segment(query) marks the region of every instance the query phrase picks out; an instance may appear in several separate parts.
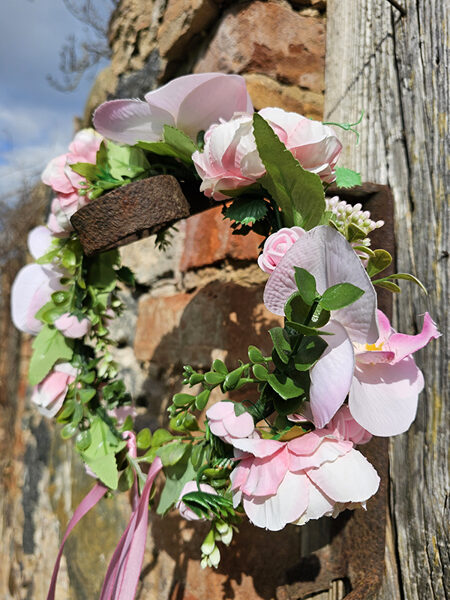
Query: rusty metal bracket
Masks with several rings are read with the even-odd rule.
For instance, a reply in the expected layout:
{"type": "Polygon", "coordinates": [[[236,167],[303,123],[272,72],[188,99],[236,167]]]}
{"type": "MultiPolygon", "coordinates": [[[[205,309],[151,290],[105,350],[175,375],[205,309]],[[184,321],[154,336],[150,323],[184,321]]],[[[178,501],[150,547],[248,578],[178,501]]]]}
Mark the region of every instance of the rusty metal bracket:
{"type": "MultiPolygon", "coordinates": [[[[381,438],[376,438],[360,449],[377,470],[381,478],[380,488],[375,497],[369,500],[366,511],[345,512],[332,522],[330,543],[308,556],[303,557],[289,579],[293,582],[277,587],[277,600],[298,600],[311,594],[329,590],[332,580],[343,579],[350,583],[351,591],[345,596],[345,600],[371,600],[380,588],[384,573],[386,516],[388,504],[388,440],[381,438]]],[[[168,175],[161,175],[133,183],[113,191],[90,203],[73,215],[71,221],[80,238],[85,253],[89,255],[132,242],[148,233],[153,233],[179,220],[218,204],[206,198],[196,190],[187,188],[185,184],[168,175]]],[[[330,188],[327,193],[336,196],[352,204],[361,203],[364,209],[370,211],[374,220],[384,219],[385,226],[371,234],[373,248],[382,247],[390,252],[394,259],[393,264],[387,272],[392,273],[395,262],[395,246],[393,219],[393,200],[389,187],[366,182],[361,186],[347,190],[330,188]]],[[[381,288],[378,292],[378,305],[388,316],[392,318],[392,293],[381,288]]]]}

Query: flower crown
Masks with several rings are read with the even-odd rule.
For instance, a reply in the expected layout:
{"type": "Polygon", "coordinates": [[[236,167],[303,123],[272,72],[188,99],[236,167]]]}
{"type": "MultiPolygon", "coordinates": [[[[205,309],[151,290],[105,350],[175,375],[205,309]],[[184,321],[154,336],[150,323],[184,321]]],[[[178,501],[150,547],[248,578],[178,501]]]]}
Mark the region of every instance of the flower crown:
{"type": "MultiPolygon", "coordinates": [[[[19,271],[12,289],[12,319],[19,329],[35,336],[29,370],[32,399],[42,414],[61,423],[61,438],[75,438],[75,446],[90,475],[99,480],[75,514],[67,532],[108,491],[133,491],[133,512],[127,529],[117,548],[105,578],[101,598],[133,598],[143,558],[150,495],[155,476],[162,470],[166,478],[156,509],[161,515],[175,507],[186,520],[209,520],[211,527],[201,547],[202,565],[217,567],[220,559],[219,543],[228,544],[245,515],[254,525],[274,531],[365,505],[378,489],[380,476],[356,447],[376,436],[393,436],[406,431],[414,419],[424,380],[411,355],[440,334],[427,312],[418,335],[398,334],[378,307],[374,284],[399,293],[396,279],[408,279],[422,285],[410,274],[379,276],[393,260],[386,250],[371,248],[370,233],[384,225],[371,219],[369,212],[324,194],[332,182],[340,189],[360,184],[359,174],[337,165],[342,146],[331,126],[273,107],[254,113],[243,77],[213,73],[180,77],[139,100],[116,100],[102,104],[94,114],[94,128],[78,132],[66,153],[50,161],[41,178],[55,193],[48,222],[29,233],[28,246],[35,261],[19,271]],[[282,324],[269,330],[274,350],[267,356],[254,345],[236,366],[215,359],[207,373],[185,366],[183,383],[192,391],[175,394],[169,407],[169,428],[134,431],[135,409],[111,354],[110,323],[125,310],[118,295],[119,285],[134,286],[133,272],[121,263],[117,249],[87,257],[70,221],[75,212],[109,191],[136,181],[167,173],[221,202],[235,234],[258,233],[262,241],[258,264],[268,275],[263,300],[269,311],[283,318],[282,324]],[[227,393],[242,389],[257,389],[257,402],[230,400],[227,393]],[[224,400],[210,404],[211,391],[219,390],[224,400]],[[125,567],[131,555],[134,567],[125,567]]],[[[168,227],[156,237],[162,249],[168,242],[168,227]]],[[[61,547],[48,598],[53,598],[61,547]]]]}

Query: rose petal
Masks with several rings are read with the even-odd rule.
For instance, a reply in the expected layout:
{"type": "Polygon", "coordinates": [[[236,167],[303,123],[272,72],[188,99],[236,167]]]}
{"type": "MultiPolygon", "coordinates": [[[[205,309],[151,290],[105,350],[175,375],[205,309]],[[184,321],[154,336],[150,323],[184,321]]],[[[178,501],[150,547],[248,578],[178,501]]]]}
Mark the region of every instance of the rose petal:
{"type": "Polygon", "coordinates": [[[279,452],[272,456],[264,458],[254,458],[251,465],[249,475],[245,484],[242,488],[243,495],[252,496],[266,496],[275,494],[288,469],[289,458],[286,445],[279,452]]]}

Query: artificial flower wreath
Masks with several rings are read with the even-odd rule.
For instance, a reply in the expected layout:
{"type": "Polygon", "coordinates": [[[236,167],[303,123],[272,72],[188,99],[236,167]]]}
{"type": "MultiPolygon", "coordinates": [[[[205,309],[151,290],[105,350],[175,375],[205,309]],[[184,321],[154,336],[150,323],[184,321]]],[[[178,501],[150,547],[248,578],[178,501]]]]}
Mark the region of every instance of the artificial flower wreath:
{"type": "MultiPolygon", "coordinates": [[[[243,77],[213,73],[183,76],[138,100],[116,100],[102,104],[94,113],[94,129],[80,130],[70,145],[68,153],[51,160],[41,178],[55,193],[48,222],[29,233],[29,249],[36,262],[22,268],[12,288],[12,317],[17,328],[35,336],[29,371],[32,399],[41,413],[61,424],[61,437],[72,438],[88,472],[99,481],[77,510],[66,534],[107,491],[133,490],[133,517],[114,554],[102,589],[101,600],[134,598],[144,551],[150,493],[155,476],[162,470],[166,478],[156,510],[163,515],[175,506],[184,518],[208,520],[212,525],[201,548],[203,566],[217,566],[220,559],[219,541],[227,545],[245,515],[254,525],[274,531],[365,505],[378,489],[380,477],[356,447],[374,436],[395,436],[407,430],[414,419],[424,379],[411,354],[440,334],[427,312],[420,334],[398,334],[378,309],[374,284],[399,292],[395,279],[417,280],[410,274],[378,276],[392,261],[388,252],[370,248],[370,232],[384,224],[371,220],[369,212],[324,195],[328,186],[351,187],[361,182],[358,173],[336,166],[342,146],[331,126],[274,107],[254,113],[243,77]],[[134,408],[110,351],[109,323],[124,310],[117,293],[119,283],[133,286],[133,276],[114,249],[92,257],[86,256],[69,219],[79,208],[117,187],[161,173],[192,183],[213,200],[230,200],[222,210],[237,235],[253,231],[263,236],[258,264],[269,275],[263,298],[269,311],[284,318],[284,325],[269,330],[274,350],[267,357],[255,346],[248,347],[248,356],[236,366],[215,360],[205,374],[185,365],[183,382],[193,393],[176,393],[169,408],[169,429],[133,431],[134,408]],[[212,389],[219,388],[224,393],[246,387],[258,388],[257,402],[226,400],[208,405],[212,389]]],[[[53,598],[61,548],[48,598],[53,598]]],[[[167,241],[161,233],[157,240],[163,246],[167,241]]]]}

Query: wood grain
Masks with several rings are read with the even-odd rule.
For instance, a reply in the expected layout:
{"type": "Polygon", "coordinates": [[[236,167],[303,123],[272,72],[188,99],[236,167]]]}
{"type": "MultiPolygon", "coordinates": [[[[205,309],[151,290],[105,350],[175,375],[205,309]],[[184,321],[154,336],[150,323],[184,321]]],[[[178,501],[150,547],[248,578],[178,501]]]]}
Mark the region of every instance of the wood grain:
{"type": "MultiPolygon", "coordinates": [[[[430,290],[427,297],[417,287],[405,283],[395,305],[395,324],[399,330],[411,333],[420,329],[424,312],[428,310],[438,323],[441,332],[448,333],[448,176],[449,154],[448,116],[449,98],[449,12],[446,0],[404,1],[407,14],[403,17],[384,0],[329,0],[327,28],[326,121],[343,122],[356,121],[361,110],[365,111],[359,146],[355,146],[352,134],[344,134],[340,137],[348,143],[341,164],[360,171],[364,179],[390,185],[394,196],[398,272],[414,272],[430,290]]],[[[391,501],[385,552],[386,568],[384,583],[376,597],[380,599],[441,600],[448,597],[450,576],[448,513],[449,507],[448,489],[449,408],[446,404],[448,359],[448,336],[442,336],[416,355],[416,360],[424,373],[426,384],[419,401],[417,419],[407,434],[396,437],[390,444],[390,465],[391,501]]]]}

